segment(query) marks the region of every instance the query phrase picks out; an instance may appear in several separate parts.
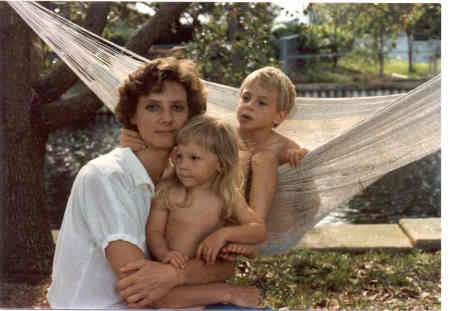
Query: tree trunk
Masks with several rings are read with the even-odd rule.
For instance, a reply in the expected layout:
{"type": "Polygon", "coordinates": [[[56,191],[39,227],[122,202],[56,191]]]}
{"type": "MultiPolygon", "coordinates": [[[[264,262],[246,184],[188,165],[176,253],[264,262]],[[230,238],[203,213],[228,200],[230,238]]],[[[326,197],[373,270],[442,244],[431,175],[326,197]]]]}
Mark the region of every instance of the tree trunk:
{"type": "Polygon", "coordinates": [[[415,72],[415,70],[413,64],[413,44],[414,38],[413,33],[408,31],[407,33],[408,51],[408,72],[411,73],[415,72]]]}
{"type": "Polygon", "coordinates": [[[384,39],[384,35],[385,34],[381,33],[380,38],[379,55],[379,65],[380,63],[379,72],[379,77],[382,78],[384,77],[384,46],[385,44],[384,39]]]}
{"type": "Polygon", "coordinates": [[[0,74],[2,86],[0,90],[0,138],[1,204],[0,209],[1,213],[0,260],[1,266],[0,275],[1,279],[30,280],[46,277],[50,274],[54,246],[48,224],[43,170],[45,155],[45,146],[48,134],[42,125],[37,108],[33,103],[36,96],[31,86],[36,82],[43,68],[43,56],[41,42],[33,32],[12,9],[4,1],[0,6],[0,40],[4,43],[0,52],[0,74]]]}
{"type": "MultiPolygon", "coordinates": [[[[41,80],[38,80],[43,68],[43,56],[41,42],[34,33],[6,2],[0,2],[0,39],[3,44],[0,50],[0,135],[0,262],[0,280],[27,281],[38,280],[50,274],[54,247],[48,223],[47,203],[44,182],[44,167],[46,147],[49,132],[68,124],[71,120],[92,115],[100,106],[97,100],[88,93],[81,101],[70,101],[62,105],[53,102],[71,85],[76,81],[71,72],[61,66],[41,80]]],[[[131,45],[134,51],[146,51],[155,38],[159,37],[159,31],[168,31],[171,21],[178,19],[182,12],[189,4],[165,4],[145,27],[146,32],[141,29],[133,39],[131,45]]],[[[101,35],[111,3],[95,2],[88,9],[84,27],[101,35]]]]}

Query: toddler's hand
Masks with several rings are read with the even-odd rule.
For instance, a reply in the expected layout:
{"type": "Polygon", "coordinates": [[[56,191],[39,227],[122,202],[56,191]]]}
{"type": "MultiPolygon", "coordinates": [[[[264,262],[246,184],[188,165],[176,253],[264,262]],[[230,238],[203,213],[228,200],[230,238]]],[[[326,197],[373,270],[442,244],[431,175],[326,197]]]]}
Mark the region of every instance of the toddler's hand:
{"type": "Polygon", "coordinates": [[[242,244],[232,243],[225,246],[220,250],[219,257],[225,260],[232,261],[236,260],[239,255],[241,255],[250,258],[254,258],[258,256],[259,245],[255,244],[242,244]]]}
{"type": "Polygon", "coordinates": [[[147,146],[146,145],[137,131],[121,128],[120,142],[120,146],[123,147],[128,147],[132,149],[135,152],[141,151],[147,148],[147,146]]]}
{"type": "Polygon", "coordinates": [[[294,148],[296,149],[288,149],[286,152],[286,157],[291,167],[297,167],[300,163],[301,159],[308,153],[308,150],[304,148],[298,148],[300,149],[294,148]]]}
{"type": "Polygon", "coordinates": [[[180,252],[176,251],[169,251],[166,255],[164,259],[163,258],[162,263],[170,264],[174,267],[178,269],[184,269],[189,258],[187,256],[180,252]]]}
{"type": "Polygon", "coordinates": [[[218,230],[210,235],[204,240],[199,244],[197,251],[197,259],[203,258],[204,261],[209,264],[214,264],[219,253],[222,248],[226,243],[225,237],[223,235],[220,230],[218,230]]]}

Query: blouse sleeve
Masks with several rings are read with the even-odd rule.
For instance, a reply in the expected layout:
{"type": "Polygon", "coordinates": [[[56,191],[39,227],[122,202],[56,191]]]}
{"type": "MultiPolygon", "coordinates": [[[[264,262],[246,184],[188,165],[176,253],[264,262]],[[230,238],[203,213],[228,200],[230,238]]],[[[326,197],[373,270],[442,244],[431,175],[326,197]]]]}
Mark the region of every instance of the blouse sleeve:
{"type": "Polygon", "coordinates": [[[136,195],[136,187],[132,187],[130,177],[122,174],[113,173],[109,174],[103,173],[94,166],[87,165],[80,171],[78,175],[72,191],[78,201],[76,205],[79,211],[79,215],[86,224],[92,239],[97,246],[105,249],[110,242],[117,240],[123,240],[138,246],[145,254],[145,225],[150,207],[150,197],[148,200],[149,204],[143,209],[139,205],[136,195]]]}

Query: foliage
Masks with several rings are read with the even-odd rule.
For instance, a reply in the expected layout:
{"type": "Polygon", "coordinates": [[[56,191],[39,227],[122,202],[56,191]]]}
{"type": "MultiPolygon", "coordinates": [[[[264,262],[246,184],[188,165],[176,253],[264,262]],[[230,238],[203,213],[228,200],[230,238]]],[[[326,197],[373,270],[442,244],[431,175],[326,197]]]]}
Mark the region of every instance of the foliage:
{"type": "Polygon", "coordinates": [[[301,23],[284,22],[276,24],[272,29],[272,35],[277,39],[292,35],[297,35],[297,39],[296,52],[301,55],[309,54],[309,55],[322,53],[323,54],[335,52],[346,51],[352,47],[353,40],[343,28],[334,28],[331,26],[326,24],[314,25],[308,25],[301,23]]]}
{"type": "Polygon", "coordinates": [[[379,74],[382,78],[384,74],[384,63],[386,55],[390,52],[395,45],[396,40],[401,30],[401,26],[399,22],[399,15],[392,5],[387,3],[379,3],[375,4],[369,3],[362,3],[358,5],[358,14],[355,22],[356,26],[356,34],[362,36],[363,40],[360,41],[361,46],[365,48],[369,57],[377,61],[379,68],[379,74]]]}
{"type": "Polygon", "coordinates": [[[314,4],[309,5],[306,11],[310,14],[314,15],[313,22],[314,20],[313,27],[317,27],[319,31],[313,32],[311,35],[320,39],[323,43],[320,45],[321,53],[333,54],[332,58],[334,66],[336,68],[339,57],[344,53],[348,52],[352,48],[355,37],[352,34],[353,25],[352,21],[355,15],[355,10],[353,4],[333,3],[320,3],[313,5],[314,4]]]}
{"type": "Polygon", "coordinates": [[[271,44],[271,38],[270,29],[276,14],[269,3],[218,3],[206,15],[206,21],[200,27],[195,30],[193,42],[189,42],[185,52],[185,56],[196,60],[200,71],[204,79],[228,85],[239,86],[244,77],[253,71],[263,66],[277,65],[274,50],[271,44]]]}
{"type": "MultiPolygon", "coordinates": [[[[385,57],[395,45],[396,39],[401,32],[405,31],[409,37],[417,34],[440,35],[440,17],[441,9],[439,4],[411,3],[364,3],[342,4],[320,3],[310,5],[307,10],[311,16],[314,23],[318,25],[327,26],[328,46],[333,53],[345,52],[355,42],[354,47],[359,50],[356,52],[368,62],[376,61],[380,78],[384,75],[384,69],[385,57]],[[342,34],[338,35],[341,30],[342,34]]],[[[410,59],[409,71],[413,73],[412,60],[412,47],[409,46],[410,51],[409,55],[410,59]]],[[[337,66],[337,58],[333,64],[337,66]]]]}
{"type": "MultiPolygon", "coordinates": [[[[318,62],[305,67],[290,75],[291,79],[296,83],[367,83],[371,81],[376,81],[380,82],[378,75],[378,66],[376,62],[368,57],[367,59],[355,52],[351,53],[340,58],[336,68],[332,68],[329,63],[323,62],[318,62]]],[[[389,81],[393,79],[389,76],[394,73],[403,75],[410,79],[424,80],[429,79],[431,74],[435,74],[434,69],[431,69],[429,64],[423,63],[419,63],[415,64],[415,72],[408,72],[408,62],[391,59],[387,59],[385,63],[385,76],[384,80],[389,81]]],[[[441,72],[439,62],[437,65],[437,72],[441,72]]]]}
{"type": "Polygon", "coordinates": [[[267,257],[260,257],[254,260],[241,259],[238,267],[239,271],[232,281],[238,284],[256,285],[263,290],[265,304],[274,308],[287,307],[291,310],[320,309],[318,308],[349,309],[401,310],[406,309],[440,309],[441,277],[441,264],[440,251],[433,253],[427,253],[417,250],[410,252],[393,254],[382,251],[372,251],[358,255],[349,253],[324,252],[296,249],[287,254],[267,257]]]}
{"type": "Polygon", "coordinates": [[[103,35],[106,39],[123,46],[128,40],[136,31],[136,30],[148,20],[148,16],[137,11],[134,5],[126,2],[115,2],[111,7],[110,12],[108,16],[108,22],[105,28],[103,35]]]}
{"type": "Polygon", "coordinates": [[[419,18],[414,24],[414,30],[416,33],[420,33],[428,36],[441,37],[441,4],[437,3],[417,3],[414,5],[423,11],[419,18]]]}

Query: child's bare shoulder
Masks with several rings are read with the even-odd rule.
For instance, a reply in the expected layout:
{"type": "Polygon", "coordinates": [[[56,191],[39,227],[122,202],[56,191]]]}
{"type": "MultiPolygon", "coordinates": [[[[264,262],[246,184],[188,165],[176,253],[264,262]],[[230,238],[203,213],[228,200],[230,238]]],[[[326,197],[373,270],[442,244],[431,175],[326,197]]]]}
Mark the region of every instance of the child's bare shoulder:
{"type": "Polygon", "coordinates": [[[274,132],[273,138],[269,141],[268,141],[266,145],[268,150],[272,151],[275,154],[279,157],[279,156],[284,154],[287,150],[292,149],[299,149],[300,147],[296,142],[289,138],[277,132],[274,132]]]}
{"type": "Polygon", "coordinates": [[[159,184],[157,189],[157,193],[155,197],[159,202],[164,202],[170,206],[164,206],[168,208],[170,207],[174,207],[181,204],[185,201],[186,197],[186,193],[185,188],[173,180],[167,179],[166,180],[162,180],[159,184]]]}
{"type": "Polygon", "coordinates": [[[300,149],[301,147],[293,140],[279,133],[277,133],[281,142],[282,142],[283,150],[284,151],[288,150],[289,149],[300,149]]]}

